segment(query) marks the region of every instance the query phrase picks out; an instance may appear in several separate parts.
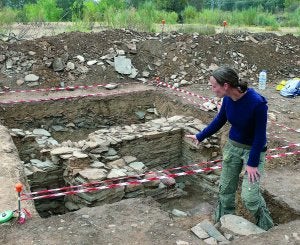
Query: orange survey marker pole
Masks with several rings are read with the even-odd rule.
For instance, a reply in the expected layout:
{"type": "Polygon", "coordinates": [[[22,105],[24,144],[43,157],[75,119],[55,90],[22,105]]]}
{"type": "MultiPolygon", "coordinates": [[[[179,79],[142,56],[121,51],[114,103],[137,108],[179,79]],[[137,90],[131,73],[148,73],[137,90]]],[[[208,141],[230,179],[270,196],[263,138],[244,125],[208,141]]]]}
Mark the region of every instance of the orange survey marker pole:
{"type": "Polygon", "coordinates": [[[166,21],[163,19],[161,23],[162,23],[162,42],[163,40],[164,30],[166,21]]]}
{"type": "Polygon", "coordinates": [[[224,20],[223,23],[223,32],[225,32],[225,29],[228,24],[227,21],[224,20]]]}
{"type": "Polygon", "coordinates": [[[15,186],[15,188],[18,194],[18,213],[20,219],[21,216],[21,193],[23,189],[23,187],[22,183],[17,183],[15,186]]]}
{"type": "Polygon", "coordinates": [[[26,209],[25,208],[21,209],[21,193],[23,189],[23,187],[22,183],[17,183],[15,186],[15,190],[17,191],[18,195],[18,207],[17,211],[18,213],[18,219],[19,217],[18,222],[20,224],[24,224],[26,219],[26,217],[31,218],[31,213],[26,209]]]}
{"type": "Polygon", "coordinates": [[[223,31],[222,40],[222,44],[224,44],[224,43],[225,29],[228,24],[226,20],[224,20],[222,24],[223,26],[223,31]]]}

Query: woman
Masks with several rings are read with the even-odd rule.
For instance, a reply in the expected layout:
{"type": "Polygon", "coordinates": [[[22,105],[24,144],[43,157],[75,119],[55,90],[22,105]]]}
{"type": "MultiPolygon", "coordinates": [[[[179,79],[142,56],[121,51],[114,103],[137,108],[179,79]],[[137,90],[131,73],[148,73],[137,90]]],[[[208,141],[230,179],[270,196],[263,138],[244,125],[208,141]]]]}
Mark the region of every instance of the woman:
{"type": "Polygon", "coordinates": [[[259,94],[253,89],[247,87],[247,83],[240,80],[237,73],[232,69],[228,67],[220,67],[213,72],[210,78],[210,83],[212,87],[212,91],[219,97],[223,99],[222,105],[220,111],[210,124],[202,131],[194,135],[186,135],[186,137],[197,141],[197,144],[215,133],[228,121],[231,125],[229,133],[229,138],[223,150],[223,157],[222,172],[220,177],[219,196],[218,205],[214,217],[216,223],[224,214],[233,214],[235,211],[235,196],[239,180],[239,176],[244,166],[246,171],[243,179],[241,196],[245,206],[256,219],[258,226],[265,230],[269,229],[273,226],[273,222],[259,188],[260,177],[263,172],[265,162],[267,113],[268,108],[266,99],[259,94]]]}

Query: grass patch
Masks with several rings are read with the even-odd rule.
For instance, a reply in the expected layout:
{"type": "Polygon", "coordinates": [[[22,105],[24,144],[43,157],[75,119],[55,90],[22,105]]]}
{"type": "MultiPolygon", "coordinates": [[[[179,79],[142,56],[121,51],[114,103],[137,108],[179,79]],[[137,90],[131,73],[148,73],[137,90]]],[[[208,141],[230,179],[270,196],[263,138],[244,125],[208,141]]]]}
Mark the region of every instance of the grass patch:
{"type": "Polygon", "coordinates": [[[18,14],[18,11],[14,10],[10,8],[4,8],[0,10],[0,27],[4,25],[10,25],[14,23],[15,22],[16,22],[18,14]]]}
{"type": "Polygon", "coordinates": [[[215,27],[211,25],[204,25],[188,24],[184,24],[179,27],[178,31],[184,33],[199,33],[201,35],[214,35],[216,32],[215,27]]]}

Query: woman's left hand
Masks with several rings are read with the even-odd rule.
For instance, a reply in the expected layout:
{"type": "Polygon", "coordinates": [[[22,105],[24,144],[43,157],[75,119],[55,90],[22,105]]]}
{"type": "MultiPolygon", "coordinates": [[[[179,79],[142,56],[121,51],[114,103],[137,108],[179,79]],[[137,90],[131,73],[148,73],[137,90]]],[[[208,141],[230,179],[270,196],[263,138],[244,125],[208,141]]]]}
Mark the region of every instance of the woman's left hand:
{"type": "Polygon", "coordinates": [[[252,167],[247,165],[246,170],[246,171],[248,175],[248,179],[249,183],[253,183],[257,181],[259,181],[260,175],[260,174],[257,167],[252,167]]]}
{"type": "Polygon", "coordinates": [[[188,138],[192,139],[195,144],[198,145],[199,144],[199,140],[198,142],[196,135],[191,135],[189,134],[184,136],[187,138],[188,138]]]}

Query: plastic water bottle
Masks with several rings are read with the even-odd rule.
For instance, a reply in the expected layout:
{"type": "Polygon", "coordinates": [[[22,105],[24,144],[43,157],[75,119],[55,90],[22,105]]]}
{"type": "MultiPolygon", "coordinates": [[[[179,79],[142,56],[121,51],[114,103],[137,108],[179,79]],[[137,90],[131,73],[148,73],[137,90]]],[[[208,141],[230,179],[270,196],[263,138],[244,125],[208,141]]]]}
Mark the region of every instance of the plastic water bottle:
{"type": "Polygon", "coordinates": [[[262,90],[266,89],[267,75],[267,74],[266,70],[262,70],[259,74],[258,88],[261,90],[262,90]]]}

